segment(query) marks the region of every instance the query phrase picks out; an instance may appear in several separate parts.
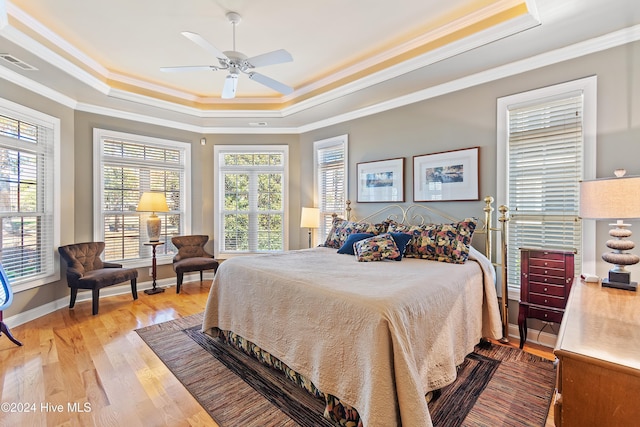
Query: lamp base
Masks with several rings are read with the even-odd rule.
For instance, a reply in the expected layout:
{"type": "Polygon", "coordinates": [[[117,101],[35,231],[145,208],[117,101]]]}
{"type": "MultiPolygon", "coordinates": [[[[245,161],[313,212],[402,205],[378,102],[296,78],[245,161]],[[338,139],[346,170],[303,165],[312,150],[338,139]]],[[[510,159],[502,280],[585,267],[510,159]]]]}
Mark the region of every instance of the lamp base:
{"type": "Polygon", "coordinates": [[[631,291],[637,291],[637,282],[631,282],[627,283],[611,281],[610,280],[606,278],[602,280],[602,287],[606,287],[626,290],[631,291]]]}
{"type": "Polygon", "coordinates": [[[165,290],[164,288],[154,287],[156,288],[148,289],[144,290],[144,293],[150,295],[165,292],[165,290]]]}

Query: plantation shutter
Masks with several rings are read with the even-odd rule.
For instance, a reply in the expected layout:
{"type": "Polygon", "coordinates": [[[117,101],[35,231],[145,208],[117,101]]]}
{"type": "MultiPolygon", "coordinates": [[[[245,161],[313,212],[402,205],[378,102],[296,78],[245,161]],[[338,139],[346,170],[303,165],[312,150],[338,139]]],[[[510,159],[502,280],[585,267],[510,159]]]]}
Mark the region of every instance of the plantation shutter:
{"type": "Polygon", "coordinates": [[[54,129],[50,125],[23,121],[12,117],[0,116],[0,216],[2,231],[0,246],[1,261],[7,275],[13,285],[52,275],[55,270],[53,251],[54,242],[54,129]]]}
{"type": "Polygon", "coordinates": [[[581,223],[579,219],[579,182],[583,176],[583,96],[581,92],[566,94],[561,97],[509,109],[508,162],[508,195],[511,219],[509,223],[508,250],[508,284],[520,287],[520,248],[552,248],[577,251],[575,259],[576,271],[580,272],[581,223]]]}
{"type": "Polygon", "coordinates": [[[324,241],[331,227],[333,213],[343,217],[345,213],[346,193],[346,182],[345,141],[341,140],[325,146],[320,146],[316,152],[317,163],[318,207],[320,211],[321,218],[319,230],[319,237],[321,241],[324,241]]]}
{"type": "Polygon", "coordinates": [[[150,256],[150,248],[143,243],[149,239],[146,235],[146,219],[151,213],[136,211],[141,194],[146,191],[162,192],[166,197],[169,212],[156,212],[161,219],[161,241],[166,244],[157,248],[158,256],[169,256],[177,252],[170,239],[171,236],[182,234],[184,210],[183,196],[187,184],[185,179],[186,157],[185,147],[178,143],[145,141],[145,138],[132,135],[111,134],[107,132],[100,137],[101,200],[100,219],[102,225],[100,239],[105,241],[104,260],[109,261],[133,260],[150,256]]]}

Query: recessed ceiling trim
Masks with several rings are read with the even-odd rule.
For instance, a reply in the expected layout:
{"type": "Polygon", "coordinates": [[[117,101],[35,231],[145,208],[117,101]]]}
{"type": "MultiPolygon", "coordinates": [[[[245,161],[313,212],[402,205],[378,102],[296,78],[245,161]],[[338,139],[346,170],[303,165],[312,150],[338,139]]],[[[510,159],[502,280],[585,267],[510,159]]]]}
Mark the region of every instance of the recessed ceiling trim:
{"type": "MultiPolygon", "coordinates": [[[[104,77],[106,82],[68,61],[45,46],[32,39],[28,42],[29,37],[15,29],[21,35],[14,38],[17,43],[37,53],[41,58],[63,70],[84,83],[103,93],[113,97],[119,97],[124,94],[124,90],[115,90],[108,84],[108,80],[139,88],[144,92],[154,92],[165,96],[165,100],[171,103],[170,98],[204,105],[215,104],[219,109],[236,104],[231,102],[221,103],[218,98],[202,97],[110,71],[86,55],[15,5],[8,3],[8,11],[11,16],[34,31],[37,35],[51,41],[66,53],[97,74],[104,77]]],[[[483,8],[453,22],[403,44],[397,48],[377,56],[353,67],[348,68],[328,78],[299,89],[291,95],[271,99],[257,98],[242,98],[242,104],[271,105],[288,105],[302,103],[295,111],[301,111],[317,104],[310,100],[295,102],[310,93],[312,99],[319,95],[312,94],[317,91],[323,97],[318,103],[348,94],[402,74],[417,68],[434,62],[427,57],[422,60],[413,60],[413,69],[402,66],[392,67],[391,71],[379,73],[375,79],[358,79],[349,91],[338,90],[326,95],[322,93],[323,87],[346,78],[375,64],[406,52],[430,41],[483,20],[488,19],[511,8],[524,5],[523,1],[533,2],[530,0],[501,0],[483,8]]],[[[527,28],[525,23],[522,27],[515,25],[511,33],[496,34],[492,40],[509,35],[527,28]]],[[[146,99],[154,101],[149,105],[156,105],[155,97],[149,97],[142,94],[136,102],[144,104],[146,99]]],[[[490,41],[482,40],[476,43],[472,41],[466,47],[462,47],[459,52],[490,41]]],[[[531,19],[538,24],[537,18],[527,13],[527,20],[531,19]]],[[[177,106],[179,111],[184,113],[184,108],[177,106]]],[[[132,96],[127,95],[126,100],[133,100],[132,96]]],[[[438,58],[447,58],[446,54],[438,58]]],[[[176,108],[168,108],[174,112],[176,108]]]]}
{"type": "MultiPolygon", "coordinates": [[[[161,85],[116,73],[110,72],[108,78],[122,84],[138,87],[142,89],[181,99],[191,102],[203,104],[208,104],[212,103],[232,105],[238,102],[231,99],[225,99],[210,97],[203,97],[186,92],[161,85]]],[[[275,98],[261,98],[241,97],[235,98],[243,103],[250,104],[281,104],[286,99],[292,96],[288,96],[275,98]]]]}
{"type": "MultiPolygon", "coordinates": [[[[437,28],[422,35],[399,45],[395,48],[367,58],[350,67],[346,67],[330,76],[312,83],[300,89],[297,94],[302,95],[319,89],[385,62],[425,45],[436,41],[508,11],[523,5],[524,10],[528,8],[523,0],[503,0],[492,4],[437,28]]],[[[510,35],[539,24],[539,18],[527,11],[525,20],[533,23],[529,26],[525,23],[515,22],[514,28],[510,35]],[[519,29],[519,25],[524,26],[519,29]]],[[[510,21],[514,21],[513,17],[510,21]]]]}
{"type": "Polygon", "coordinates": [[[251,118],[255,117],[278,118],[283,118],[281,110],[204,110],[167,101],[118,89],[111,88],[107,96],[149,106],[151,106],[199,118],[251,118]]]}
{"type": "Polygon", "coordinates": [[[358,91],[408,73],[462,53],[531,28],[540,25],[539,21],[531,15],[523,15],[464,39],[458,40],[443,47],[382,70],[350,83],[345,84],[335,89],[299,102],[283,109],[283,116],[288,116],[315,106],[358,91]]]}
{"type": "MultiPolygon", "coordinates": [[[[105,77],[109,74],[109,70],[78,49],[73,45],[48,28],[39,21],[10,2],[7,2],[7,12],[11,17],[24,25],[44,39],[49,41],[96,73],[105,77]]],[[[1,3],[6,0],[0,0],[1,3]]],[[[47,49],[53,55],[53,52],[47,49]]],[[[51,60],[47,62],[53,63],[51,60]]]]}
{"type": "MultiPolygon", "coordinates": [[[[277,114],[269,110],[258,110],[271,117],[285,117],[350,94],[434,63],[536,26],[541,23],[532,15],[525,13],[474,34],[401,63],[368,75],[329,91],[323,92],[278,110],[277,114]]],[[[157,107],[161,107],[171,111],[203,117],[255,117],[255,111],[214,109],[205,110],[124,90],[110,87],[108,95],[112,97],[157,107]]],[[[187,100],[204,104],[205,98],[189,96],[187,100]]],[[[295,98],[313,87],[299,89],[292,95],[288,95],[295,98]]],[[[150,91],[165,90],[159,87],[146,84],[150,91]]],[[[133,78],[129,78],[132,85],[141,85],[144,83],[133,78]]],[[[183,92],[177,91],[170,94],[182,99],[183,92]]],[[[260,101],[265,104],[264,100],[247,100],[248,105],[255,101],[260,101]]],[[[275,100],[272,104],[277,106],[279,100],[275,100]]],[[[228,102],[231,107],[235,102],[228,102]]]]}
{"type": "Polygon", "coordinates": [[[401,107],[454,92],[541,68],[630,43],[640,41],[640,24],[595,38],[514,62],[432,87],[357,110],[316,122],[303,125],[299,127],[300,133],[307,132],[401,107]]]}

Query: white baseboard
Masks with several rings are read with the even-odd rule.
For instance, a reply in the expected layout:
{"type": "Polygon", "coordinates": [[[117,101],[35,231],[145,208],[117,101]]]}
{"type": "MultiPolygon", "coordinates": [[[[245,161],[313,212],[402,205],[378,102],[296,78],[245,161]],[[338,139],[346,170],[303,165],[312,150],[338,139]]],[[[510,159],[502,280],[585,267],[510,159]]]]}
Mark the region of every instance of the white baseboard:
{"type": "MultiPolygon", "coordinates": [[[[554,348],[557,340],[557,331],[561,325],[558,324],[553,324],[553,328],[555,329],[555,333],[546,332],[548,327],[544,330],[537,330],[527,329],[527,343],[531,343],[540,345],[551,348],[554,348]]],[[[509,337],[510,341],[514,341],[519,344],[520,340],[518,325],[509,323],[509,337]]]]}
{"type": "MultiPolygon", "coordinates": [[[[53,312],[62,308],[68,307],[69,303],[69,296],[65,297],[3,319],[6,325],[10,328],[18,326],[53,312]]],[[[103,288],[100,292],[100,298],[124,294],[131,294],[131,286],[129,281],[120,285],[103,288]]],[[[176,277],[162,279],[156,281],[156,287],[172,288],[176,287],[176,277]]],[[[76,302],[91,301],[92,297],[91,291],[86,291],[80,290],[77,295],[76,302]]],[[[182,284],[201,280],[197,271],[195,274],[185,274],[182,284]]],[[[152,281],[147,281],[137,283],[137,290],[139,292],[152,288],[152,281]]],[[[213,280],[214,274],[205,272],[203,280],[213,280]]]]}

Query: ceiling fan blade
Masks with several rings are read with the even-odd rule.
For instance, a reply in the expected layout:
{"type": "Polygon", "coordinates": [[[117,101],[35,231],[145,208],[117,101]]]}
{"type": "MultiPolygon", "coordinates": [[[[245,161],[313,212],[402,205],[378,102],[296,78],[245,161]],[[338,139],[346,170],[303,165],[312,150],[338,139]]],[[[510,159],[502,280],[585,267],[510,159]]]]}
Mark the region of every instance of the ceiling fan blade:
{"type": "Polygon", "coordinates": [[[293,61],[291,54],[287,51],[283,49],[278,50],[255,56],[246,60],[251,66],[255,67],[259,67],[289,62],[293,61]]]}
{"type": "Polygon", "coordinates": [[[185,31],[181,33],[181,34],[189,39],[205,50],[209,52],[217,58],[228,59],[228,58],[224,53],[220,51],[210,43],[197,33],[185,31]]]}
{"type": "Polygon", "coordinates": [[[209,70],[216,71],[218,67],[206,65],[204,66],[184,66],[164,67],[160,67],[160,71],[167,72],[177,72],[194,71],[198,71],[209,70]]]}
{"type": "Polygon", "coordinates": [[[249,74],[249,78],[262,84],[283,94],[287,95],[293,92],[293,88],[290,87],[284,84],[264,75],[257,73],[253,72],[249,74]]]}
{"type": "Polygon", "coordinates": [[[238,81],[238,74],[229,74],[226,78],[222,93],[221,98],[226,99],[230,99],[235,98],[238,81]]]}

